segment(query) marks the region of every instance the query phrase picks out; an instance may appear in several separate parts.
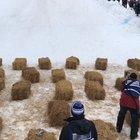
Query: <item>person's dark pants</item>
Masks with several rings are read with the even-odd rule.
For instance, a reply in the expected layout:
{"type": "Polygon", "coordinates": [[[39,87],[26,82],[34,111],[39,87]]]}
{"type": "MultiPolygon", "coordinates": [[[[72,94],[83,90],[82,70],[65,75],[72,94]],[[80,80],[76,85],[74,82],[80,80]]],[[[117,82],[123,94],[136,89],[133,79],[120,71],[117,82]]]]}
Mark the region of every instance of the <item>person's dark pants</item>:
{"type": "Polygon", "coordinates": [[[127,0],[122,0],[122,4],[126,9],[127,7],[127,0]]]}
{"type": "Polygon", "coordinates": [[[116,128],[118,132],[121,132],[123,125],[125,117],[126,112],[129,111],[131,115],[131,121],[132,119],[131,124],[131,130],[130,137],[134,137],[138,135],[137,134],[139,126],[139,121],[138,110],[126,107],[120,106],[120,110],[117,118],[117,123],[116,128]]]}

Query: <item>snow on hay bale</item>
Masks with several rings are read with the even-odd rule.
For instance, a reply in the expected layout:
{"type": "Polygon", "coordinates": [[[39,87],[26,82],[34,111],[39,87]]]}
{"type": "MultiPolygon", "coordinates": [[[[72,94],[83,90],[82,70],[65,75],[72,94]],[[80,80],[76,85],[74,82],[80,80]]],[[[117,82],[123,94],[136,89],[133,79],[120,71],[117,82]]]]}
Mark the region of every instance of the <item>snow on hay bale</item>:
{"type": "Polygon", "coordinates": [[[62,81],[58,81],[55,86],[55,95],[54,99],[57,100],[64,100],[69,101],[67,100],[72,100],[73,96],[73,91],[74,93],[71,82],[66,80],[60,80],[62,81]]]}
{"type": "Polygon", "coordinates": [[[76,57],[72,56],[68,58],[67,57],[65,67],[68,69],[77,69],[77,67],[80,63],[79,59],[76,57]]]}
{"type": "Polygon", "coordinates": [[[0,78],[0,91],[4,89],[5,87],[5,82],[4,78],[0,78]]]}
{"type": "Polygon", "coordinates": [[[56,140],[56,138],[54,134],[55,133],[49,133],[42,129],[33,129],[29,130],[29,132],[27,138],[24,140],[56,140]]]}
{"type": "Polygon", "coordinates": [[[108,122],[104,122],[103,120],[98,120],[100,119],[96,120],[93,121],[97,129],[98,135],[98,139],[101,140],[117,140],[118,136],[118,135],[115,128],[112,124],[108,122]]]}
{"type": "Polygon", "coordinates": [[[42,69],[50,70],[52,66],[51,67],[51,62],[49,58],[47,57],[45,58],[39,58],[38,60],[39,68],[42,69]]]}
{"type": "MultiPolygon", "coordinates": [[[[125,116],[125,120],[126,122],[130,127],[131,123],[131,116],[129,111],[128,110],[125,116]]],[[[139,128],[140,126],[140,117],[139,119],[139,128]]]]}
{"type": "Polygon", "coordinates": [[[123,77],[120,78],[117,78],[115,83],[115,87],[116,89],[121,90],[123,87],[123,82],[127,79],[123,77]]]}
{"type": "Polygon", "coordinates": [[[97,58],[95,64],[95,68],[99,70],[106,70],[107,66],[107,64],[108,60],[105,58],[97,58]]]}
{"type": "Polygon", "coordinates": [[[53,83],[55,83],[61,80],[65,80],[66,78],[65,73],[63,69],[53,69],[52,72],[52,79],[53,83]]]}
{"type": "Polygon", "coordinates": [[[0,68],[0,78],[5,78],[5,73],[4,69],[0,68]]]}
{"type": "Polygon", "coordinates": [[[2,130],[3,124],[2,118],[0,116],[0,132],[2,130]]]}
{"type": "Polygon", "coordinates": [[[20,100],[27,99],[29,96],[31,92],[30,88],[31,90],[31,83],[32,82],[23,80],[18,82],[17,81],[14,85],[13,83],[12,90],[12,94],[11,92],[12,100],[20,100]]]}
{"type": "Polygon", "coordinates": [[[55,127],[59,126],[63,126],[65,123],[64,119],[68,119],[66,118],[70,117],[70,108],[69,104],[65,101],[61,100],[62,101],[58,100],[53,100],[55,101],[50,101],[48,104],[48,108],[47,115],[48,113],[49,122],[50,126],[55,127]]]}
{"type": "Polygon", "coordinates": [[[2,66],[2,58],[0,58],[0,66],[2,66]]]}
{"type": "Polygon", "coordinates": [[[96,100],[94,99],[100,100],[104,100],[105,98],[105,90],[104,89],[99,82],[95,81],[97,82],[93,81],[86,81],[85,84],[85,92],[87,96],[90,100],[96,100]]]}
{"type": "Polygon", "coordinates": [[[27,66],[27,59],[25,58],[15,58],[14,62],[12,64],[13,70],[21,70],[26,68],[27,66]]]}
{"type": "Polygon", "coordinates": [[[86,80],[93,81],[98,81],[102,86],[103,84],[103,77],[99,72],[95,71],[88,71],[84,74],[86,75],[84,76],[86,80]]]}
{"type": "Polygon", "coordinates": [[[31,83],[35,83],[39,82],[40,78],[40,73],[35,69],[37,68],[32,67],[28,67],[22,70],[22,76],[25,80],[29,80],[31,83]]]}

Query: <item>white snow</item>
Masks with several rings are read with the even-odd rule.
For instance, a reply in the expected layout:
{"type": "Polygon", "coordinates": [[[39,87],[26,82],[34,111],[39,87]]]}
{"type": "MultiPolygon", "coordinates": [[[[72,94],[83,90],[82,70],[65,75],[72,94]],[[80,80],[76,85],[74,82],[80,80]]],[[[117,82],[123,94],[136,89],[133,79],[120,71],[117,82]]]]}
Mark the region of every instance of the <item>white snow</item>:
{"type": "MultiPolygon", "coordinates": [[[[40,71],[41,75],[41,83],[32,85],[32,94],[29,99],[17,102],[11,101],[11,96],[10,96],[12,84],[20,80],[21,71],[13,71],[10,65],[15,57],[27,57],[29,65],[33,65],[37,67],[37,57],[49,56],[53,64],[53,68],[63,67],[65,62],[65,58],[73,55],[79,57],[81,64],[77,71],[66,70],[67,78],[73,83],[74,89],[74,100],[80,99],[84,103],[86,111],[86,117],[89,119],[94,119],[99,118],[111,122],[115,125],[117,114],[119,110],[119,103],[120,93],[113,88],[116,77],[123,76],[123,72],[128,58],[139,58],[140,45],[140,18],[135,16],[134,11],[129,8],[127,10],[117,2],[104,0],[0,0],[0,55],[3,59],[4,68],[6,72],[6,88],[0,92],[0,115],[4,120],[4,127],[2,131],[1,138],[3,140],[24,140],[29,129],[35,127],[40,127],[52,132],[56,133],[58,138],[61,129],[50,128],[47,123],[44,116],[47,107],[47,103],[53,98],[54,90],[54,84],[50,81],[51,71],[40,71]],[[105,88],[107,96],[105,101],[95,102],[89,101],[85,95],[84,90],[84,80],[83,75],[86,70],[92,70],[94,61],[98,57],[107,57],[109,60],[109,66],[106,72],[100,72],[103,74],[105,81],[105,88]]],[[[129,127],[125,124],[122,134],[120,134],[120,140],[128,140],[129,134],[129,127]]],[[[140,138],[140,131],[139,133],[139,140],[140,138]]]]}

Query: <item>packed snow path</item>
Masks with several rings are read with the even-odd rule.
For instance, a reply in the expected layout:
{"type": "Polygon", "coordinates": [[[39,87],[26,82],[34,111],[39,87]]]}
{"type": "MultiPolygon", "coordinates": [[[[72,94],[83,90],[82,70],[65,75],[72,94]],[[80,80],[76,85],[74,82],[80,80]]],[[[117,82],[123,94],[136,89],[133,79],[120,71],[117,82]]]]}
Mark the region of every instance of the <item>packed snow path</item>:
{"type": "Polygon", "coordinates": [[[33,62],[39,56],[48,56],[55,62],[63,62],[66,57],[73,55],[79,57],[82,63],[91,62],[94,58],[99,57],[107,57],[110,61],[119,63],[124,64],[127,58],[132,57],[139,57],[140,31],[140,18],[136,17],[133,10],[127,9],[121,6],[118,2],[103,0],[36,0],[1,0],[0,3],[0,56],[4,58],[7,63],[11,62],[12,58],[21,56],[29,58],[29,61],[33,62]]]}

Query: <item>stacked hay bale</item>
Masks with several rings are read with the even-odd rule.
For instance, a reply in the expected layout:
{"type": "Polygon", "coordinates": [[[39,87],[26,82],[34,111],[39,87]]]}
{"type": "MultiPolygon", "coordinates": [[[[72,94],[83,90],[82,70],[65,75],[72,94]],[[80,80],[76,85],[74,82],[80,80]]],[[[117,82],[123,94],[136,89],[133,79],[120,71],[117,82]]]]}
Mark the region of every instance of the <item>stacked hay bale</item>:
{"type": "Polygon", "coordinates": [[[0,91],[4,89],[5,87],[5,72],[1,67],[0,69],[0,91]]]}
{"type": "Polygon", "coordinates": [[[85,78],[86,80],[85,85],[85,89],[84,89],[87,96],[90,100],[96,100],[94,99],[99,100],[104,100],[105,98],[105,91],[103,87],[103,79],[102,75],[98,72],[94,71],[87,71],[85,74],[85,78]]]}
{"type": "Polygon", "coordinates": [[[13,70],[22,70],[26,68],[27,66],[27,59],[25,58],[15,58],[14,62],[12,64],[13,70]]]}
{"type": "Polygon", "coordinates": [[[54,99],[57,100],[66,100],[67,101],[72,100],[73,96],[73,91],[74,93],[71,82],[66,80],[61,80],[57,82],[55,86],[55,95],[54,99]]]}
{"type": "Polygon", "coordinates": [[[0,66],[2,66],[2,58],[0,58],[0,66]]]}
{"type": "Polygon", "coordinates": [[[134,58],[136,59],[128,59],[127,64],[127,66],[138,71],[140,71],[140,59],[134,58]]]}
{"type": "Polygon", "coordinates": [[[52,66],[51,63],[50,59],[47,57],[45,58],[39,58],[38,60],[39,68],[42,69],[46,70],[50,70],[52,66]]]}
{"type": "Polygon", "coordinates": [[[14,85],[13,83],[12,90],[12,94],[11,92],[12,100],[20,100],[27,99],[29,96],[31,92],[31,83],[32,82],[23,80],[18,82],[17,81],[14,85]]]}
{"type": "Polygon", "coordinates": [[[107,58],[97,58],[95,64],[95,68],[98,70],[106,70],[107,66],[107,62],[108,62],[107,58]]]}
{"type": "Polygon", "coordinates": [[[49,121],[49,125],[53,127],[63,126],[65,123],[64,119],[68,119],[66,118],[70,117],[70,108],[69,104],[65,101],[61,100],[62,101],[58,100],[53,100],[55,101],[50,101],[48,104],[48,109],[47,113],[49,121]]]}
{"type": "Polygon", "coordinates": [[[61,80],[65,80],[66,78],[65,73],[63,69],[53,69],[52,72],[52,79],[53,83],[55,83],[61,80]]]}
{"type": "Polygon", "coordinates": [[[27,138],[24,140],[56,140],[56,138],[54,134],[55,133],[49,133],[42,129],[31,129],[28,134],[27,138]]]}
{"type": "Polygon", "coordinates": [[[2,130],[3,124],[2,118],[0,116],[0,132],[2,130]]]}
{"type": "Polygon", "coordinates": [[[77,69],[77,67],[80,63],[79,59],[76,57],[72,56],[68,58],[67,57],[65,67],[68,69],[77,69]]]}
{"type": "MultiPolygon", "coordinates": [[[[125,116],[125,120],[128,125],[131,126],[131,116],[129,111],[128,110],[125,116]]],[[[140,126],[140,117],[139,119],[139,128],[140,126]]]]}
{"type": "Polygon", "coordinates": [[[39,82],[40,78],[40,73],[35,69],[37,68],[31,67],[26,67],[26,68],[22,70],[22,77],[26,80],[30,81],[31,83],[35,83],[39,82]]]}
{"type": "Polygon", "coordinates": [[[105,122],[101,120],[96,120],[92,122],[96,123],[95,124],[98,134],[98,139],[101,140],[117,140],[118,139],[118,135],[115,128],[111,123],[105,122]]]}
{"type": "Polygon", "coordinates": [[[127,79],[123,77],[120,78],[117,78],[115,84],[115,88],[119,90],[122,90],[123,86],[123,82],[127,79]]]}

